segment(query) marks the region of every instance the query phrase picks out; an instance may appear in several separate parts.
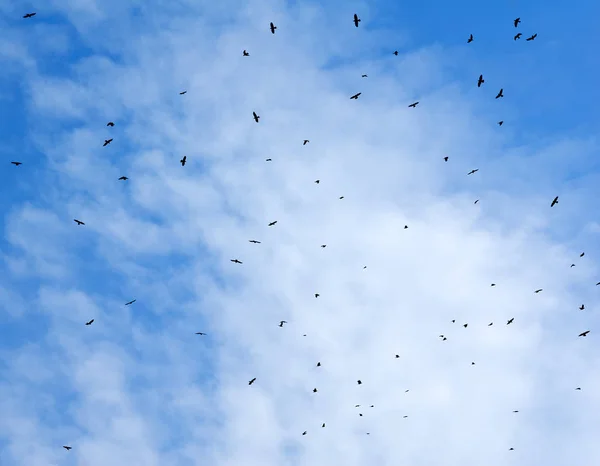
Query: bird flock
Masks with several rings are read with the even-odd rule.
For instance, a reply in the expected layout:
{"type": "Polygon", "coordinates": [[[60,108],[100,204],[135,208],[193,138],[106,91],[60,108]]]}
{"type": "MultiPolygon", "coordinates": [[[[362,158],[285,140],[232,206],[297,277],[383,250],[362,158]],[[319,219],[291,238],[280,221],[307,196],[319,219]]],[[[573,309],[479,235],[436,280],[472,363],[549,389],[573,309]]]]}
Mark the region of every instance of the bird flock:
{"type": "MultiPolygon", "coordinates": [[[[481,88],[485,81],[483,74],[480,74],[477,80],[477,87],[481,88]]],[[[357,29],[362,21],[356,13],[352,20],[357,29]]],[[[269,22],[269,29],[274,36],[278,28],[273,22],[269,22]]],[[[252,117],[255,122],[259,124],[261,116],[254,111],[252,111],[252,117]]],[[[494,99],[504,98],[504,89],[500,88],[494,99]]],[[[560,200],[558,195],[550,202],[550,207],[556,206],[560,200]]],[[[36,12],[24,14],[23,19],[30,19],[36,16],[36,12]]],[[[103,147],[107,147],[113,142],[113,138],[104,139],[103,147]]],[[[184,155],[179,161],[182,167],[185,167],[188,157],[184,155]]],[[[533,33],[525,39],[530,42],[536,39],[538,33],[533,33]]],[[[357,100],[362,94],[362,92],[358,92],[349,97],[352,100],[357,100]]],[[[521,23],[521,18],[516,18],[513,22],[514,27],[518,28],[521,23]]],[[[521,32],[517,32],[512,39],[515,41],[519,40],[523,35],[521,32]]],[[[283,328],[285,324],[289,324],[285,319],[278,322],[278,327],[283,328]]],[[[584,330],[577,336],[586,337],[590,332],[590,330],[584,330]]],[[[420,102],[416,101],[408,105],[409,108],[415,109],[420,102]]],[[[233,263],[241,265],[244,263],[240,260],[235,258],[229,260],[233,263]]],[[[277,225],[277,219],[268,223],[266,227],[273,227],[277,225]]],[[[245,48],[242,52],[242,57],[250,57],[250,53],[245,48]]],[[[85,226],[84,222],[78,219],[72,219],[79,226],[85,226]]],[[[472,33],[467,40],[468,44],[473,43],[475,39],[472,33]]],[[[476,168],[469,171],[466,175],[473,175],[480,170],[476,168]]],[[[506,325],[512,325],[515,319],[512,317],[506,320],[506,325]]],[[[254,239],[250,239],[249,242],[256,245],[261,244],[261,241],[254,239]]],[[[247,384],[250,386],[257,382],[257,378],[253,377],[247,384]]],[[[126,181],[130,179],[126,176],[120,176],[117,181],[126,181]]],[[[447,341],[447,337],[443,334],[439,334],[440,341],[447,341]]],[[[128,306],[135,304],[136,298],[124,304],[128,306]]],[[[84,324],[88,326],[93,324],[96,319],[91,319],[84,324]]],[[[105,125],[110,128],[115,126],[114,122],[110,121],[105,125]]],[[[304,139],[301,144],[305,146],[311,141],[308,139],[304,139]]],[[[16,161],[10,163],[18,167],[23,163],[16,161]]],[[[538,294],[544,290],[540,288],[533,291],[533,293],[538,294]]],[[[63,448],[68,451],[73,448],[68,445],[64,445],[63,448]]],[[[196,335],[203,336],[208,335],[203,332],[196,332],[196,335]]],[[[184,90],[178,93],[182,96],[186,94],[188,90],[184,90]]],[[[315,364],[317,368],[323,367],[320,361],[315,364]]],[[[505,121],[501,120],[497,124],[501,127],[505,121]]],[[[319,298],[320,293],[314,293],[314,298],[319,298]]],[[[585,305],[581,303],[580,310],[585,310],[585,305]]],[[[318,393],[318,388],[315,387],[311,392],[318,393]]],[[[399,354],[394,354],[395,359],[401,358],[399,354]]],[[[357,385],[362,385],[362,381],[358,378],[357,385]]],[[[447,156],[442,158],[447,163],[449,159],[447,156]]],[[[466,329],[469,324],[465,323],[461,325],[466,329]]],[[[368,74],[362,74],[361,78],[367,78],[368,74]]],[[[304,430],[301,435],[307,435],[308,431],[304,430]]],[[[322,244],[320,248],[326,248],[327,244],[322,244]]],[[[393,55],[398,56],[397,50],[393,52],[393,55]]],[[[319,184],[321,180],[317,179],[314,183],[319,184]]],[[[457,320],[453,319],[450,323],[455,324],[457,320]]],[[[489,322],[488,327],[493,326],[493,322],[489,322]]],[[[496,287],[495,282],[489,286],[496,287]]],[[[585,253],[581,252],[580,257],[583,257],[585,253]]],[[[575,390],[581,390],[581,387],[576,387],[575,390]]],[[[518,413],[518,410],[513,410],[512,413],[518,413]]],[[[267,158],[266,161],[269,162],[273,159],[267,158]]],[[[344,196],[339,196],[340,200],[344,199],[344,196]]],[[[473,203],[477,204],[480,200],[478,199],[473,203]]],[[[405,225],[403,229],[407,229],[409,225],[405,225]]],[[[324,428],[326,424],[322,423],[321,427],[324,428]]],[[[513,452],[513,446],[508,449],[513,452]]],[[[362,405],[355,405],[356,409],[362,405]]],[[[475,361],[470,363],[475,366],[475,361]]],[[[572,268],[576,264],[571,264],[572,268]]],[[[370,405],[371,409],[375,405],[370,405]]],[[[360,412],[359,416],[364,416],[360,412]]],[[[367,431],[366,435],[371,435],[367,431]]],[[[363,269],[367,268],[366,264],[363,269]]],[[[599,281],[596,286],[600,285],[599,281]]],[[[407,418],[406,414],[403,418],[407,418]]]]}

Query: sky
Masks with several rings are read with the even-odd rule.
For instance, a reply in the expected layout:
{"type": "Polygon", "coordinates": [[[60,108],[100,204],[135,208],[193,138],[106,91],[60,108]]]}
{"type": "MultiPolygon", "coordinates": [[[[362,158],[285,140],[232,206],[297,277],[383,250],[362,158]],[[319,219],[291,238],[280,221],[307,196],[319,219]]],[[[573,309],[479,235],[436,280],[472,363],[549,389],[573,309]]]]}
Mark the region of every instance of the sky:
{"type": "Polygon", "coordinates": [[[510,0],[494,7],[483,2],[342,2],[162,0],[48,0],[42,3],[0,1],[0,214],[0,464],[15,466],[194,466],[457,465],[524,466],[532,464],[588,466],[599,453],[600,367],[599,327],[600,253],[598,68],[595,47],[600,41],[598,2],[578,1],[563,5],[510,0]]]}

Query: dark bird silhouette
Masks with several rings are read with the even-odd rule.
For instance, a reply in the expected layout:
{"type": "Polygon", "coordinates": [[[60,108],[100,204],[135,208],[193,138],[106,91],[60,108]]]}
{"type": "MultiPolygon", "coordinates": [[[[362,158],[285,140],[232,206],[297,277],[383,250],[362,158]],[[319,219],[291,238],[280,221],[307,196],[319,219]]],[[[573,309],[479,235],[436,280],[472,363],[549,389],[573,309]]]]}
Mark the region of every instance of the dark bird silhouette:
{"type": "Polygon", "coordinates": [[[514,23],[514,26],[515,28],[519,26],[518,25],[521,21],[520,17],[519,17],[515,19],[513,23],[514,23]]]}
{"type": "Polygon", "coordinates": [[[575,266],[575,264],[571,264],[570,267],[571,268],[575,266]]]}
{"type": "Polygon", "coordinates": [[[316,367],[321,367],[321,363],[319,361],[316,365],[316,367]]]}
{"type": "Polygon", "coordinates": [[[320,248],[326,248],[326,245],[324,244],[320,246],[322,247],[320,248]]]}
{"type": "Polygon", "coordinates": [[[404,229],[408,229],[408,226],[406,225],[405,224],[404,229]]]}
{"type": "Polygon", "coordinates": [[[128,177],[124,176],[122,176],[117,180],[124,180],[124,181],[128,180],[128,177]]]}
{"type": "Polygon", "coordinates": [[[323,429],[325,427],[325,423],[323,423],[322,426],[323,429]]]}
{"type": "Polygon", "coordinates": [[[110,127],[114,127],[114,122],[110,121],[109,121],[106,126],[110,127]]]}
{"type": "Polygon", "coordinates": [[[497,285],[494,283],[493,283],[489,286],[494,287],[497,285]]]}
{"type": "Polygon", "coordinates": [[[64,449],[68,451],[72,449],[72,447],[68,446],[63,446],[64,449]]]}
{"type": "Polygon", "coordinates": [[[32,13],[28,13],[23,16],[24,19],[30,18],[36,15],[36,13],[34,12],[32,13]]]}
{"type": "Polygon", "coordinates": [[[269,227],[271,226],[275,226],[273,225],[277,224],[277,221],[272,221],[274,222],[270,222],[268,225],[269,227]]]}
{"type": "Polygon", "coordinates": [[[255,122],[257,123],[259,122],[260,116],[256,114],[257,113],[253,111],[253,117],[255,122]]]}
{"type": "Polygon", "coordinates": [[[558,203],[559,201],[559,196],[556,196],[553,200],[551,204],[551,208],[552,207],[558,203]]]}
{"type": "Polygon", "coordinates": [[[480,170],[478,169],[475,169],[471,170],[471,171],[466,174],[469,175],[476,173],[476,172],[480,170]]]}
{"type": "Polygon", "coordinates": [[[352,99],[357,100],[358,98],[362,93],[360,92],[350,97],[350,99],[352,99]]]}
{"type": "Polygon", "coordinates": [[[585,252],[582,252],[579,257],[583,257],[585,254],[585,252]]]}
{"type": "Polygon", "coordinates": [[[261,242],[256,240],[249,240],[250,243],[259,244],[261,244],[261,242]]]}
{"type": "Polygon", "coordinates": [[[474,205],[476,205],[479,201],[479,200],[478,198],[475,202],[474,200],[474,205]]]}
{"type": "Polygon", "coordinates": [[[538,289],[533,292],[536,293],[536,294],[544,290],[542,289],[538,289]]]}
{"type": "Polygon", "coordinates": [[[125,303],[125,305],[130,305],[134,303],[135,301],[136,303],[136,299],[133,300],[129,302],[125,303]]]}
{"type": "Polygon", "coordinates": [[[314,181],[316,182],[314,183],[319,184],[320,182],[320,180],[318,179],[314,181]]]}
{"type": "Polygon", "coordinates": [[[481,84],[485,82],[483,78],[483,75],[480,75],[478,79],[477,86],[480,87],[481,87],[481,84]]]}
{"type": "Polygon", "coordinates": [[[247,57],[248,55],[249,57],[249,53],[245,50],[243,50],[243,56],[247,57]]]}
{"type": "Polygon", "coordinates": [[[514,318],[512,318],[507,321],[507,325],[511,324],[514,320],[514,318]]]}
{"type": "Polygon", "coordinates": [[[187,93],[187,89],[186,91],[183,91],[179,93],[179,95],[183,95],[187,93]]]}
{"type": "Polygon", "coordinates": [[[237,259],[231,259],[230,261],[237,264],[243,264],[243,262],[242,262],[237,259]]]}
{"type": "Polygon", "coordinates": [[[396,56],[398,56],[398,51],[394,51],[393,54],[396,56]]]}
{"type": "Polygon", "coordinates": [[[509,448],[509,451],[514,451],[514,448],[510,447],[512,448],[509,448]]]}
{"type": "Polygon", "coordinates": [[[537,37],[537,33],[534,34],[526,39],[526,41],[532,41],[537,37]]]}
{"type": "Polygon", "coordinates": [[[492,326],[493,324],[493,323],[492,321],[489,325],[488,323],[488,326],[492,326]]]}
{"type": "Polygon", "coordinates": [[[87,326],[91,325],[94,321],[94,319],[92,319],[84,324],[87,326]]]}
{"type": "Polygon", "coordinates": [[[304,435],[308,434],[307,433],[307,431],[305,431],[301,434],[304,435]]]}
{"type": "Polygon", "coordinates": [[[363,383],[362,382],[361,380],[357,380],[357,384],[359,385],[363,383]]]}
{"type": "Polygon", "coordinates": [[[585,308],[584,304],[582,304],[579,308],[580,310],[584,310],[585,308]]]}
{"type": "Polygon", "coordinates": [[[585,337],[591,332],[588,330],[586,331],[585,331],[579,334],[579,337],[585,337]]]}
{"type": "Polygon", "coordinates": [[[22,164],[23,163],[19,162],[14,161],[10,163],[16,166],[18,166],[22,164]]]}
{"type": "Polygon", "coordinates": [[[180,162],[183,168],[184,165],[185,166],[187,160],[187,156],[183,156],[183,157],[180,161],[180,162]]]}
{"type": "Polygon", "coordinates": [[[409,105],[408,107],[417,108],[415,107],[419,104],[418,100],[417,102],[415,102],[409,105]]]}
{"type": "Polygon", "coordinates": [[[339,198],[340,200],[344,199],[344,196],[340,196],[339,198]]]}
{"type": "Polygon", "coordinates": [[[397,354],[396,353],[395,358],[399,358],[401,357],[397,354]]]}
{"type": "Polygon", "coordinates": [[[522,32],[521,34],[520,32],[516,34],[513,39],[516,41],[517,40],[521,38],[522,34],[522,32]]]}
{"type": "Polygon", "coordinates": [[[503,89],[502,87],[495,98],[497,99],[501,97],[504,97],[503,93],[503,89]]]}
{"type": "Polygon", "coordinates": [[[251,385],[256,381],[256,378],[254,378],[250,380],[248,384],[251,385]]]}
{"type": "Polygon", "coordinates": [[[517,413],[520,411],[516,410],[513,410],[513,413],[517,413]]]}
{"type": "Polygon", "coordinates": [[[206,334],[207,333],[199,332],[194,333],[197,335],[205,336],[206,334]]]}
{"type": "Polygon", "coordinates": [[[469,38],[468,39],[467,43],[471,43],[474,39],[473,34],[470,34],[469,38]]]}
{"type": "Polygon", "coordinates": [[[278,28],[272,23],[274,22],[270,22],[270,29],[272,34],[275,34],[275,30],[278,28]]]}
{"type": "Polygon", "coordinates": [[[305,145],[311,141],[307,140],[304,140],[303,143],[303,145],[305,145]]]}
{"type": "Polygon", "coordinates": [[[462,325],[464,326],[462,327],[467,328],[468,327],[468,323],[466,323],[462,325]]]}
{"type": "Polygon", "coordinates": [[[502,120],[498,122],[498,125],[501,126],[503,125],[504,121],[502,120]]]}
{"type": "Polygon", "coordinates": [[[315,293],[314,297],[315,295],[315,298],[317,298],[321,295],[319,293],[315,293]]]}
{"type": "Polygon", "coordinates": [[[283,321],[285,320],[281,321],[280,320],[279,327],[283,327],[286,322],[287,324],[287,321],[283,321]]]}
{"type": "Polygon", "coordinates": [[[447,162],[449,158],[450,157],[446,156],[443,158],[445,162],[447,162]]]}
{"type": "Polygon", "coordinates": [[[314,388],[313,391],[313,393],[317,393],[318,389],[317,391],[317,388],[314,388]]]}
{"type": "Polygon", "coordinates": [[[361,19],[356,15],[358,14],[354,14],[353,20],[355,27],[359,28],[359,22],[361,22],[361,19]]]}
{"type": "Polygon", "coordinates": [[[269,162],[273,160],[271,158],[267,158],[265,161],[269,162]]]}
{"type": "Polygon", "coordinates": [[[104,141],[103,147],[107,146],[109,144],[113,141],[112,137],[111,139],[108,139],[104,141]]]}
{"type": "Polygon", "coordinates": [[[74,220],[77,224],[78,225],[85,225],[85,223],[79,220],[75,219],[74,220]]]}
{"type": "Polygon", "coordinates": [[[364,74],[360,77],[365,78],[369,77],[368,76],[367,74],[364,74]]]}
{"type": "Polygon", "coordinates": [[[581,388],[582,387],[578,387],[574,390],[579,390],[580,392],[581,388]]]}

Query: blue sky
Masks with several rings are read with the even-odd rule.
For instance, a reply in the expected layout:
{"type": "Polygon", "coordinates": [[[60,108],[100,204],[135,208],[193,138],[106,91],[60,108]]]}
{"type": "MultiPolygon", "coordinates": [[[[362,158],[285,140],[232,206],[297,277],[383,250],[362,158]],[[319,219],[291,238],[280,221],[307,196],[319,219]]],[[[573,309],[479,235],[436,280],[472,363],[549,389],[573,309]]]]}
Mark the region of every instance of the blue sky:
{"type": "Polygon", "coordinates": [[[600,34],[592,20],[600,11],[594,2],[564,5],[466,2],[457,7],[446,3],[330,2],[326,7],[306,2],[131,2],[124,6],[115,0],[52,0],[43,4],[0,4],[0,136],[2,140],[0,274],[0,463],[15,465],[255,465],[462,464],[477,456],[490,465],[569,464],[587,466],[598,450],[595,413],[600,406],[597,345],[600,211],[596,201],[599,183],[596,49],[600,34]],[[358,29],[351,24],[354,12],[363,19],[358,29]],[[271,20],[279,27],[274,36],[267,29],[271,20]],[[493,99],[501,87],[506,97],[493,99]]]}

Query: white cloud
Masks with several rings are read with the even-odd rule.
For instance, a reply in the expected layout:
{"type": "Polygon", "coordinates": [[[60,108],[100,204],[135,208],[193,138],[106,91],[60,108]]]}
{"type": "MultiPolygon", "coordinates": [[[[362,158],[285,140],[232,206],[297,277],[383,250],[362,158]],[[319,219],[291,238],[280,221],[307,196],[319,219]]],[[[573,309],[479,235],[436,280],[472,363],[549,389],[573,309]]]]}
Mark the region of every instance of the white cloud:
{"type": "MultiPolygon", "coordinates": [[[[532,178],[526,167],[541,168],[540,144],[517,146],[478,114],[487,104],[466,97],[466,84],[443,80],[448,51],[440,47],[413,51],[403,57],[372,56],[369,49],[393,33],[368,31],[367,12],[358,31],[350,24],[354,7],[341,9],[346,15],[300,5],[288,8],[264,1],[223,27],[224,9],[201,17],[173,13],[163,18],[143,6],[133,38],[123,26],[133,21],[124,7],[109,40],[123,36],[118,59],[88,57],[74,67],[71,81],[30,74],[31,116],[40,120],[34,140],[51,167],[39,206],[24,205],[7,220],[7,239],[20,253],[4,254],[12,278],[40,276],[37,310],[48,333],[34,346],[24,341],[0,389],[7,416],[0,416],[0,432],[9,443],[2,459],[16,465],[60,464],[125,465],[437,464],[460,465],[476,460],[490,465],[539,463],[585,465],[598,451],[595,411],[600,407],[594,329],[597,264],[592,248],[580,259],[581,244],[565,237],[590,222],[577,202],[589,193],[593,180],[575,189],[550,169],[532,178]],[[36,380],[21,367],[45,368],[36,380]],[[43,393],[56,403],[28,404],[43,393]],[[271,19],[280,27],[274,37],[267,29],[271,19]],[[551,209],[548,202],[560,194],[561,204],[551,209]],[[87,225],[77,228],[71,218],[81,218],[87,225]],[[122,303],[134,297],[139,301],[126,309],[122,303]],[[593,332],[585,339],[576,335],[589,328],[593,332]],[[258,125],[252,120],[252,110],[262,117],[258,125]]],[[[67,2],[60,8],[72,21],[86,13],[91,32],[85,40],[102,51],[104,38],[97,34],[115,3],[67,2]]],[[[557,161],[574,150],[593,150],[593,141],[545,140],[543,150],[557,161]]],[[[1,291],[0,304],[4,307],[10,292],[1,291]]]]}

